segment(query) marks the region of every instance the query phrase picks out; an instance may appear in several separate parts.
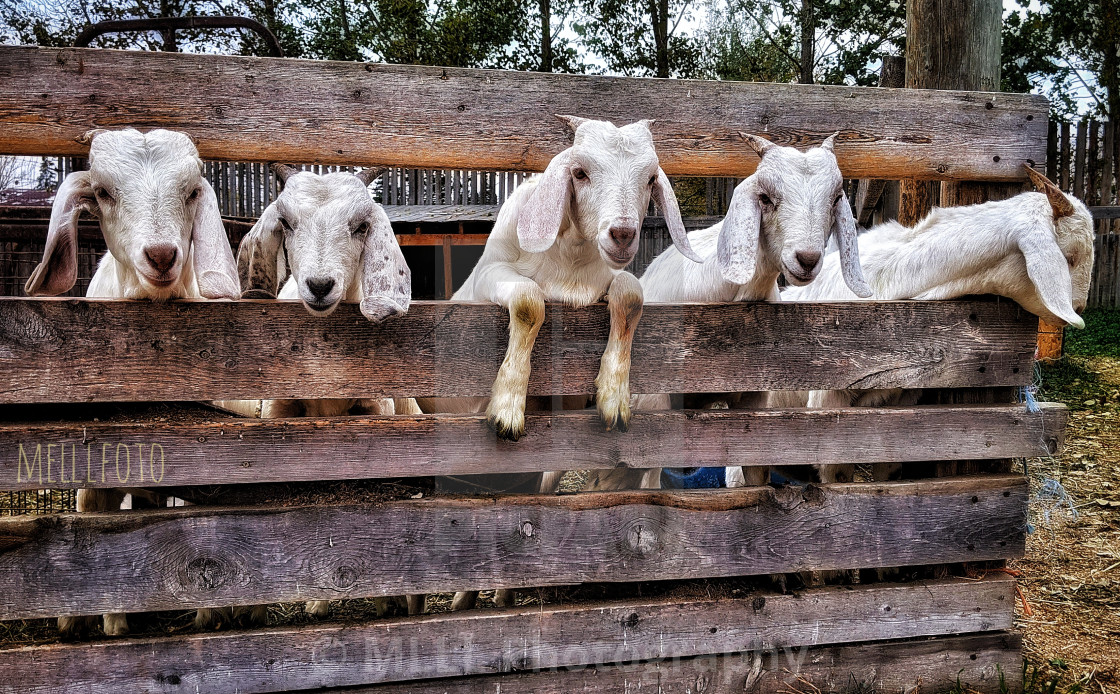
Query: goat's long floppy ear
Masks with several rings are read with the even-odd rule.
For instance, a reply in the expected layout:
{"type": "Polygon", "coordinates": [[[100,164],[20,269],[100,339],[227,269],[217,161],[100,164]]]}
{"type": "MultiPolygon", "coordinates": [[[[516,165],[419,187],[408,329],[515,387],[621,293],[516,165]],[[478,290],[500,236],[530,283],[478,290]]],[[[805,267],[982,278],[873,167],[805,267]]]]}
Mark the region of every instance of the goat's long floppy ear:
{"type": "Polygon", "coordinates": [[[193,263],[200,294],[207,299],[240,299],[240,288],[237,265],[222,220],[215,193],[207,180],[203,179],[201,183],[201,192],[197,205],[192,233],[193,249],[193,263]]]}
{"type": "Polygon", "coordinates": [[[90,185],[88,170],[70,173],[59,187],[53,204],[46,243],[42,260],[25,284],[25,292],[30,296],[56,296],[70,290],[76,282],[77,276],[78,217],[82,210],[96,210],[96,205],[90,185]]]}
{"type": "Polygon", "coordinates": [[[1062,321],[1077,328],[1084,328],[1084,322],[1073,308],[1072,283],[1067,260],[1054,239],[1053,234],[1049,229],[1038,229],[1019,235],[1018,246],[1024,257],[1028,276],[1036,289],[1038,298],[1047,310],[1062,321]]]}
{"type": "Polygon", "coordinates": [[[388,216],[379,205],[375,205],[372,227],[367,233],[362,259],[362,297],[359,309],[368,320],[377,323],[407,312],[411,297],[411,274],[395,236],[388,216]]]}
{"type": "Polygon", "coordinates": [[[663,214],[674,245],[681,254],[694,262],[703,262],[690,246],[674,191],[668,178],[659,166],[652,192],[652,196],[656,204],[663,214]]]}
{"type": "Polygon", "coordinates": [[[737,284],[745,284],[750,280],[754,272],[758,250],[762,210],[757,197],[753,178],[749,178],[737,186],[734,192],[717,241],[717,259],[722,276],[728,281],[737,284]]]}
{"type": "Polygon", "coordinates": [[[834,204],[833,215],[833,223],[831,234],[837,241],[840,257],[841,270],[846,284],[858,296],[862,298],[870,298],[873,293],[863,276],[859,254],[855,220],[846,194],[841,194],[834,204]]]}
{"type": "Polygon", "coordinates": [[[572,190],[572,177],[569,169],[572,151],[566,150],[553,158],[518,212],[517,227],[517,236],[522,249],[529,252],[544,252],[554,244],[569,205],[572,190]]]}
{"type": "Polygon", "coordinates": [[[256,224],[242,240],[238,250],[237,263],[243,298],[259,298],[262,292],[275,299],[279,291],[278,258],[282,245],[282,229],[275,201],[262,212],[256,224]]]}
{"type": "Polygon", "coordinates": [[[1054,220],[1073,215],[1075,211],[1073,206],[1060,189],[1045,176],[1028,165],[1023,165],[1036,191],[1045,193],[1052,208],[1054,220]]]}

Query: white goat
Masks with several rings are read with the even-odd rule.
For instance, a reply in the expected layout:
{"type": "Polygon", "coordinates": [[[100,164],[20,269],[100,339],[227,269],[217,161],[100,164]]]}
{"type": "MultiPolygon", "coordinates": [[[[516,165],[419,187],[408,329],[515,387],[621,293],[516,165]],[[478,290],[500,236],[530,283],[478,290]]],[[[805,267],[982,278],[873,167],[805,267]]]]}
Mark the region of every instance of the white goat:
{"type": "MultiPolygon", "coordinates": [[[[411,298],[411,274],[385,211],[372,199],[367,187],[384,169],[371,167],[355,174],[335,173],[320,175],[277,164],[274,169],[284,185],[282,191],[263,213],[239,248],[238,265],[247,296],[259,291],[274,294],[282,267],[291,270],[277,298],[299,299],[312,315],[327,316],[342,302],[359,303],[361,312],[375,324],[407,312],[411,298]]],[[[304,416],[337,416],[352,413],[390,415],[395,413],[414,414],[421,412],[412,398],[348,399],[265,399],[259,408],[261,418],[304,416]]],[[[306,603],[306,611],[313,616],[326,616],[330,601],[317,600],[306,603]]],[[[254,409],[227,402],[221,404],[237,411],[254,409]]],[[[387,611],[388,599],[379,601],[378,612],[387,611]]],[[[416,598],[410,598],[410,612],[418,611],[416,598]]]]}
{"type": "MultiPolygon", "coordinates": [[[[285,187],[242,241],[238,255],[238,264],[247,295],[260,290],[275,295],[280,266],[291,271],[278,294],[279,299],[300,299],[310,314],[323,317],[333,312],[341,302],[360,303],[360,310],[371,321],[377,323],[406,312],[411,299],[411,274],[384,210],[372,198],[367,187],[384,169],[367,169],[356,174],[338,173],[320,175],[279,164],[274,168],[285,187]]],[[[306,400],[265,400],[261,407],[261,417],[335,416],[354,411],[370,414],[393,414],[395,410],[391,399],[328,399],[306,400]]],[[[414,403],[409,400],[409,409],[415,411],[414,403]]]]}
{"type": "MultiPolygon", "coordinates": [[[[574,132],[573,146],[552,158],[544,173],[525,182],[504,202],[481,258],[462,287],[453,295],[453,300],[494,302],[510,310],[508,347],[487,404],[487,399],[420,399],[420,405],[426,412],[479,411],[485,406],[489,422],[499,437],[515,440],[523,435],[531,351],[544,318],[545,300],[583,306],[607,298],[610,316],[610,334],[596,381],[596,405],[606,429],[628,430],[630,419],[629,368],[633,334],[642,312],[642,289],[635,277],[624,270],[636,254],[641,228],[651,197],[662,211],[673,241],[684,257],[699,261],[690,249],[671,184],[659,165],[648,120],[617,127],[609,122],[558,115],[574,132]]],[[[557,488],[561,473],[542,475],[485,475],[466,478],[480,487],[550,491],[557,488]]],[[[458,593],[452,609],[470,607],[478,593],[458,593]]],[[[510,594],[503,590],[497,601],[504,602],[510,594]]]]}
{"type": "MultiPolygon", "coordinates": [[[[774,301],[779,299],[778,278],[782,273],[795,285],[807,285],[818,275],[829,238],[835,239],[841,250],[844,281],[862,296],[870,293],[860,272],[854,218],[842,188],[843,178],[833,151],[835,134],[825,139],[819,147],[803,152],[748,134],[741,135],[761,158],[757,170],[736,187],[725,220],[711,227],[687,235],[694,250],[708,258],[701,264],[690,263],[674,248],[667,249],[652,262],[640,281],[647,301],[676,302],[774,301]]],[[[592,472],[586,484],[587,489],[659,488],[659,470],[621,469],[592,472]]],[[[747,393],[720,396],[727,405],[739,408],[765,407],[767,393],[747,393]]],[[[637,395],[636,409],[669,409],[669,395],[637,395]]],[[[764,468],[752,468],[755,484],[763,484],[764,468]]]]}
{"type": "MultiPolygon", "coordinates": [[[[1084,309],[1091,281],[1094,235],[1091,214],[1079,200],[1064,193],[1039,173],[1026,166],[1027,172],[1038,192],[1024,193],[1006,200],[952,208],[938,208],[911,229],[892,221],[875,227],[860,237],[860,261],[868,277],[876,300],[916,299],[923,300],[951,299],[969,295],[994,294],[1013,299],[1025,309],[1052,323],[1083,328],[1084,324],[1078,313],[1084,309]]],[[[873,390],[810,391],[807,405],[813,408],[915,405],[922,390],[879,389],[873,390]]],[[[841,284],[837,253],[827,256],[819,278],[809,287],[790,287],[781,294],[785,301],[839,301],[860,299],[841,284]]],[[[883,481],[901,472],[900,465],[873,465],[875,478],[883,481]]],[[[837,476],[822,470],[822,480],[837,476]]]]}
{"type": "MultiPolygon", "coordinates": [[[[117,131],[90,131],[84,140],[90,143],[89,170],[69,174],[60,187],[54,202],[43,259],[24,286],[28,296],[52,296],[70,291],[77,279],[77,219],[83,209],[97,216],[109,252],[101,260],[87,291],[87,297],[164,300],[180,298],[236,299],[240,295],[235,263],[213,191],[202,175],[202,164],[192,140],[180,133],[158,129],[145,133],[129,129],[117,131]]],[[[127,493],[150,500],[157,497],[143,490],[123,489],[78,489],[77,508],[78,512],[119,511],[127,493]]],[[[115,636],[129,633],[126,614],[105,614],[103,625],[105,634],[115,636]]],[[[58,621],[61,633],[68,635],[89,627],[90,618],[61,617],[58,621]]]]}

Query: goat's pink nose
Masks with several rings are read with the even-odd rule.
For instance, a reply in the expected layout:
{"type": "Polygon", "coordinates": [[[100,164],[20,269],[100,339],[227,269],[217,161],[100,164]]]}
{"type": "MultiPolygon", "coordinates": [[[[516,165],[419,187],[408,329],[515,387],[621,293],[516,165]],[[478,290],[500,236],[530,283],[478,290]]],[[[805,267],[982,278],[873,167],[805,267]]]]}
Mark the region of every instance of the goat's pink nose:
{"type": "Polygon", "coordinates": [[[161,274],[165,273],[171,269],[175,263],[178,253],[177,245],[166,243],[147,246],[144,250],[145,255],[151,267],[161,274]]]}
{"type": "Polygon", "coordinates": [[[620,221],[611,225],[609,232],[612,241],[622,247],[627,247],[632,243],[638,232],[637,224],[631,221],[620,221]]]}
{"type": "Polygon", "coordinates": [[[821,253],[816,251],[799,251],[795,253],[796,259],[805,272],[811,272],[816,266],[821,257],[821,253]]]}

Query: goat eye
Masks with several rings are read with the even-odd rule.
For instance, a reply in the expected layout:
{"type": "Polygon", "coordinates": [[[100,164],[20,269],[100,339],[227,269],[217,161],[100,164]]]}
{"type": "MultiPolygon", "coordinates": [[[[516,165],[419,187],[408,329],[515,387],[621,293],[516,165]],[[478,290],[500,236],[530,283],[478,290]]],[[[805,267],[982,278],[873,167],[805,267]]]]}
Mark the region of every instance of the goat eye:
{"type": "Polygon", "coordinates": [[[112,197],[105,188],[101,187],[95,188],[95,196],[100,200],[108,202],[114,201],[112,197]]]}
{"type": "Polygon", "coordinates": [[[652,175],[654,176],[651,176],[647,184],[651,186],[654,185],[657,179],[657,175],[652,175]]]}
{"type": "Polygon", "coordinates": [[[292,228],[288,221],[283,217],[279,217],[279,221],[284,230],[288,232],[292,232],[292,228]]]}
{"type": "Polygon", "coordinates": [[[764,193],[760,193],[758,197],[761,204],[768,206],[773,206],[774,204],[770,197],[764,193]]]}
{"type": "Polygon", "coordinates": [[[578,180],[586,180],[587,176],[586,172],[582,168],[578,168],[573,171],[573,176],[578,180]]]}
{"type": "Polygon", "coordinates": [[[192,202],[198,198],[200,194],[200,189],[196,188],[189,193],[187,197],[187,202],[192,202]]]}
{"type": "Polygon", "coordinates": [[[363,235],[367,233],[370,229],[370,225],[366,222],[362,222],[353,229],[353,235],[363,235]]]}
{"type": "Polygon", "coordinates": [[[834,200],[834,206],[840,204],[841,200],[843,196],[842,194],[838,194],[834,200]]]}

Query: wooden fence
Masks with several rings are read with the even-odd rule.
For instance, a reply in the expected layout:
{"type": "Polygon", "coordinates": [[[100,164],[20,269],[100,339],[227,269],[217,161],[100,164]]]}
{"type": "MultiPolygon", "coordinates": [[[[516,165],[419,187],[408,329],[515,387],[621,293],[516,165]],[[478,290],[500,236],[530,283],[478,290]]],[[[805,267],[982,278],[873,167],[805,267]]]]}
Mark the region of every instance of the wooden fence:
{"type": "Polygon", "coordinates": [[[1120,308],[1120,201],[1117,197],[1117,185],[1120,181],[1117,168],[1120,157],[1120,141],[1117,122],[1085,119],[1075,122],[1050,122],[1048,137],[1047,175],[1065,191],[1075,195],[1089,205],[1097,221],[1096,258],[1088,305],[1092,307],[1120,308]]]}
{"type": "MultiPolygon", "coordinates": [[[[927,389],[915,407],[635,412],[630,432],[603,432],[594,411],[531,412],[522,441],[498,441],[478,414],[245,420],[172,407],[113,404],[261,397],[486,396],[504,354],[508,316],[495,306],[416,301],[406,316],[373,326],[350,304],[321,319],[288,302],[151,302],[5,298],[0,300],[0,489],[143,486],[222,505],[0,519],[0,620],[411,594],[500,587],[530,589],[531,602],[512,608],[342,622],[299,623],[207,633],[155,631],[121,639],[0,649],[0,689],[25,692],[200,691],[274,692],[348,686],[367,692],[791,691],[850,689],[1015,691],[1021,684],[1020,642],[1013,628],[1015,581],[993,569],[1024,552],[1029,481],[1009,459],[1057,452],[1063,444],[1065,409],[1051,403],[1031,412],[1011,395],[1032,380],[1037,319],[1008,300],[800,304],[647,305],[633,341],[633,392],[714,392],[905,387],[927,389]],[[371,497],[308,497],[295,482],[674,465],[796,465],[902,462],[903,480],[717,490],[451,496],[387,484],[371,497]],[[767,575],[797,573],[814,586],[792,595],[773,591],[767,575]],[[265,482],[297,493],[277,501],[253,496],[265,482]],[[902,567],[910,582],[876,581],[876,568],[902,567]],[[855,585],[825,585],[819,572],[843,570],[855,585]]],[[[840,165],[846,176],[1019,181],[1023,163],[1044,157],[1046,100],[1033,96],[602,78],[247,58],[0,46],[0,153],[79,154],[72,138],[94,123],[175,127],[195,135],[206,158],[376,163],[422,168],[539,169],[566,141],[546,116],[560,110],[624,120],[658,118],[657,145],[671,174],[742,176],[756,163],[734,133],[763,127],[779,142],[806,144],[841,130],[840,165]]],[[[590,394],[608,332],[607,308],[550,306],[534,350],[531,395],[590,394]]]]}

